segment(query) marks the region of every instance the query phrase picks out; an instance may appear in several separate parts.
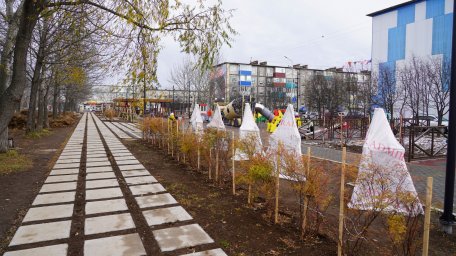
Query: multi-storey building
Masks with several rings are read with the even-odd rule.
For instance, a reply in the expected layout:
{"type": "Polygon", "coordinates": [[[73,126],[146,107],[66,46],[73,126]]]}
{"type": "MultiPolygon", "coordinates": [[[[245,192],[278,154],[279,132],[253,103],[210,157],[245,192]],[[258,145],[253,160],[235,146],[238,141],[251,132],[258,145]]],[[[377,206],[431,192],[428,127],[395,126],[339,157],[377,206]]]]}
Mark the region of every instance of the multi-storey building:
{"type": "Polygon", "coordinates": [[[355,83],[367,83],[370,79],[370,72],[347,72],[340,68],[332,68],[324,70],[309,69],[307,65],[295,65],[292,67],[267,65],[267,62],[261,62],[255,61],[248,64],[242,63],[227,62],[216,65],[210,81],[210,90],[211,99],[220,102],[229,102],[239,97],[244,97],[245,99],[261,103],[271,108],[282,108],[291,103],[297,108],[298,106],[307,106],[306,87],[311,81],[314,76],[319,75],[323,76],[328,81],[335,77],[341,77],[344,79],[350,79],[355,83]]]}
{"type": "MultiPolygon", "coordinates": [[[[372,71],[376,73],[386,69],[390,70],[394,73],[413,58],[420,58],[427,59],[431,57],[435,58],[439,58],[443,61],[450,61],[451,55],[452,38],[453,10],[454,0],[414,0],[369,14],[372,19],[372,71]]],[[[380,87],[382,81],[378,81],[380,87]]]]}

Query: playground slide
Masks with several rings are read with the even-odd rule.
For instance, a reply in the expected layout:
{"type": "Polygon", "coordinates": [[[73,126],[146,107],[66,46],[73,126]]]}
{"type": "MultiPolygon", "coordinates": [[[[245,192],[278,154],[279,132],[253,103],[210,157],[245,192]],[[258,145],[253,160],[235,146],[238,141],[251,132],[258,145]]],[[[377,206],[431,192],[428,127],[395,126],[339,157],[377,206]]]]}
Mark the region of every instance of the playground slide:
{"type": "Polygon", "coordinates": [[[261,115],[265,117],[270,121],[272,121],[274,118],[275,117],[273,113],[267,108],[263,105],[259,103],[256,103],[255,106],[255,111],[260,113],[261,115]]]}

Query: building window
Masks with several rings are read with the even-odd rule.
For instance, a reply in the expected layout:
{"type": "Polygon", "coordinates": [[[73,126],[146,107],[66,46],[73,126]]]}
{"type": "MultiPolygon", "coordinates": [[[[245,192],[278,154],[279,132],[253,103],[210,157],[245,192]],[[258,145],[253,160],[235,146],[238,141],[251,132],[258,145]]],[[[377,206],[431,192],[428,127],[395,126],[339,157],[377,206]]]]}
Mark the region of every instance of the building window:
{"type": "Polygon", "coordinates": [[[238,75],[230,75],[230,84],[233,85],[238,85],[239,77],[238,75]]]}
{"type": "Polygon", "coordinates": [[[230,69],[229,67],[230,70],[230,74],[238,74],[239,72],[239,66],[234,64],[231,64],[229,65],[230,69]]]}
{"type": "Polygon", "coordinates": [[[266,76],[266,68],[264,67],[258,67],[258,72],[259,76],[264,76],[262,77],[266,76]]]}
{"type": "Polygon", "coordinates": [[[267,67],[266,72],[266,76],[271,77],[273,76],[274,69],[271,67],[267,67]]]}
{"type": "Polygon", "coordinates": [[[252,75],[257,75],[257,67],[256,66],[252,66],[252,75]]]}
{"type": "Polygon", "coordinates": [[[258,86],[265,86],[266,84],[266,79],[263,75],[263,77],[258,77],[258,86]]]}

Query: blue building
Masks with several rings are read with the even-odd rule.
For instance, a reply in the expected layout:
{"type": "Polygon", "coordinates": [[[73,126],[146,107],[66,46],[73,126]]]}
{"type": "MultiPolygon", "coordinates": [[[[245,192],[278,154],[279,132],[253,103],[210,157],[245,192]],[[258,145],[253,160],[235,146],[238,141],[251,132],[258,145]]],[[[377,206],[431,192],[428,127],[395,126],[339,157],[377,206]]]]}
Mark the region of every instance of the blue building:
{"type": "Polygon", "coordinates": [[[413,57],[424,58],[431,56],[437,57],[447,61],[451,58],[452,24],[453,16],[453,8],[454,0],[414,0],[367,15],[372,17],[372,59],[373,67],[372,71],[376,71],[380,70],[384,67],[388,67],[394,70],[413,57]]]}

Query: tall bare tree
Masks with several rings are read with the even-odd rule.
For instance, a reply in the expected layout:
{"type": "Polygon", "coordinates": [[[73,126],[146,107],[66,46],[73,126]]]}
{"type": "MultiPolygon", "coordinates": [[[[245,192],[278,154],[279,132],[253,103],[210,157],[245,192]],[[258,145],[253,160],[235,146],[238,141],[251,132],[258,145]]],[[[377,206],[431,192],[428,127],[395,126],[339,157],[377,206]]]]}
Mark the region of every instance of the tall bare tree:
{"type": "MultiPolygon", "coordinates": [[[[171,3],[167,1],[158,1],[152,3],[148,1],[117,1],[87,0],[61,1],[39,0],[24,0],[20,1],[12,1],[11,7],[17,6],[14,17],[17,23],[8,23],[8,31],[12,25],[17,29],[17,36],[11,36],[13,42],[13,55],[11,69],[11,82],[1,80],[0,89],[5,90],[0,93],[0,152],[5,152],[7,148],[7,128],[8,124],[19,105],[26,85],[27,56],[31,41],[33,32],[40,16],[48,12],[65,12],[68,6],[83,6],[87,9],[94,9],[102,11],[103,15],[92,17],[93,20],[106,18],[107,24],[103,28],[107,36],[114,34],[123,35],[127,42],[131,44],[135,43],[134,39],[140,32],[145,33],[147,45],[153,45],[163,37],[169,35],[174,37],[180,44],[183,51],[198,56],[197,64],[202,67],[210,67],[214,58],[222,44],[230,44],[231,37],[235,32],[229,24],[230,12],[223,10],[221,0],[208,7],[204,2],[200,2],[194,6],[177,1],[171,3]]],[[[7,11],[1,9],[0,13],[2,18],[7,17],[7,11]]],[[[135,57],[129,51],[122,57],[135,57]]],[[[3,63],[3,55],[0,63],[3,63]]],[[[16,30],[11,27],[12,32],[16,30]]],[[[153,47],[149,49],[158,50],[153,47]]]]}

